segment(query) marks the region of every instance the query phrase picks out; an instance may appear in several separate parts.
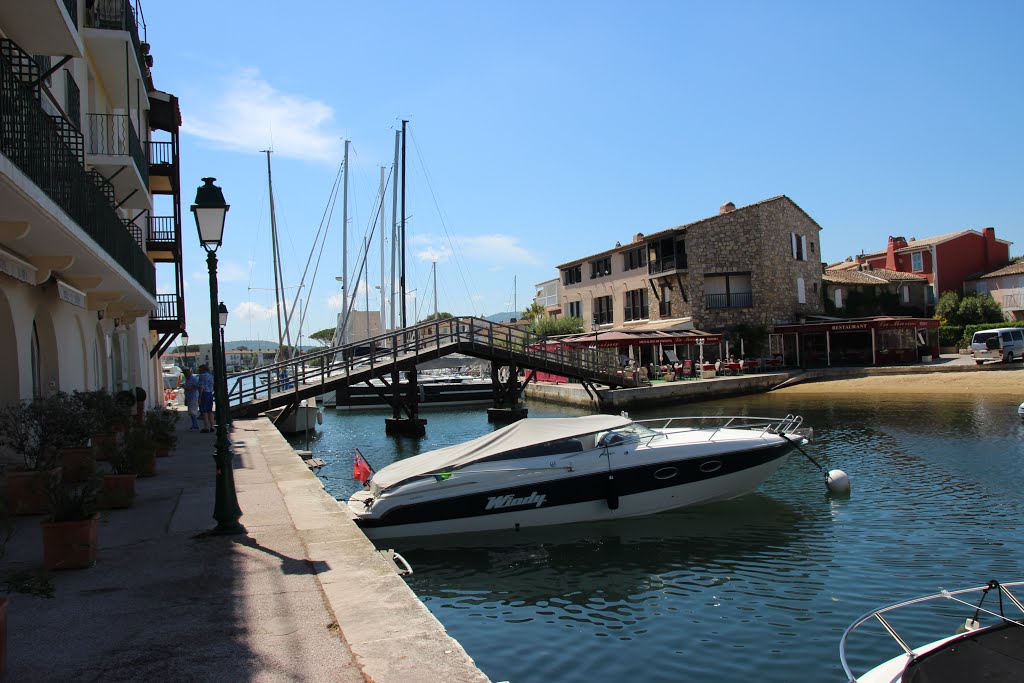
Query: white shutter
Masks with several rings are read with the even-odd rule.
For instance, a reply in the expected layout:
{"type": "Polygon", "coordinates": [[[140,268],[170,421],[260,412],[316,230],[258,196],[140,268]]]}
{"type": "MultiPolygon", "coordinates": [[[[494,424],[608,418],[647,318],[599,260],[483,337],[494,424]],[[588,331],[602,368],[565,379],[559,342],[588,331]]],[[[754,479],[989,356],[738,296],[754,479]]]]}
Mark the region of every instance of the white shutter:
{"type": "Polygon", "coordinates": [[[793,258],[797,258],[797,237],[796,233],[791,233],[791,249],[793,258]]]}
{"type": "Polygon", "coordinates": [[[806,303],[804,280],[801,276],[797,280],[797,291],[798,303],[802,304],[806,303]]]}
{"type": "Polygon", "coordinates": [[[801,242],[801,260],[808,260],[807,240],[806,236],[800,236],[801,242]]]}
{"type": "Polygon", "coordinates": [[[837,309],[842,309],[842,290],[837,288],[834,293],[834,302],[837,309]]]}

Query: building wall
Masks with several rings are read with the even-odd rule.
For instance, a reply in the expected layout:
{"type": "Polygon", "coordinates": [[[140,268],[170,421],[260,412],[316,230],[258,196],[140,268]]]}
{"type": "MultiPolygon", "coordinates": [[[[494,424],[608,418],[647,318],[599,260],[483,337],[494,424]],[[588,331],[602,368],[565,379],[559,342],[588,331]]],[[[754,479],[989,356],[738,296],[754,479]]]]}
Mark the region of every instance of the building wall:
{"type": "Polygon", "coordinates": [[[711,331],[729,330],[739,325],[770,326],[777,322],[798,320],[801,316],[822,313],[821,288],[820,228],[786,197],[781,199],[738,209],[692,226],[687,230],[686,241],[688,268],[685,273],[656,279],[656,284],[667,279],[672,285],[672,317],[692,316],[694,328],[711,331]],[[710,310],[707,305],[707,278],[712,275],[749,273],[753,306],[710,310]],[[807,239],[807,250],[804,261],[793,257],[791,232],[807,239]],[[803,279],[804,303],[798,303],[797,289],[798,277],[803,279]]]}
{"type": "MultiPolygon", "coordinates": [[[[824,282],[825,296],[828,301],[835,303],[835,293],[838,289],[841,293],[842,306],[838,309],[842,314],[847,314],[848,297],[851,292],[866,291],[869,287],[894,293],[898,298],[899,306],[913,308],[923,315],[926,313],[928,304],[928,283],[923,281],[916,282],[895,282],[888,285],[861,285],[844,283],[840,284],[824,282]],[[909,301],[904,302],[902,290],[905,286],[908,290],[909,301]]],[[[878,314],[896,314],[896,311],[883,311],[878,314]]]]}
{"type": "Polygon", "coordinates": [[[966,292],[987,292],[998,302],[1003,309],[1004,317],[1008,320],[1019,321],[1024,320],[1024,274],[1012,274],[968,282],[965,286],[966,292]]]}
{"type": "Polygon", "coordinates": [[[937,297],[948,290],[964,294],[964,281],[980,272],[987,272],[1005,265],[1009,260],[1009,246],[1001,242],[987,243],[986,236],[971,234],[967,234],[936,246],[936,258],[939,264],[936,283],[937,297]]]}

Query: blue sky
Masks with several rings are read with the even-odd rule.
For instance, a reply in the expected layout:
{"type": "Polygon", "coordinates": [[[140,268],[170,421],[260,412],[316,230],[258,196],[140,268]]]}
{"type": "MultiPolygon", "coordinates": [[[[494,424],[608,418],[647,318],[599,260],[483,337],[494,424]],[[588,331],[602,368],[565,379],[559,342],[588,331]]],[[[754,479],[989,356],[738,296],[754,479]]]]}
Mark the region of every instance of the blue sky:
{"type": "MultiPolygon", "coordinates": [[[[439,308],[460,316],[526,308],[538,282],[557,276],[555,265],[612,247],[614,242],[713,215],[726,200],[740,206],[786,193],[822,225],[821,251],[828,262],[883,248],[890,233],[921,238],[968,228],[996,227],[997,237],[1013,241],[1011,255],[1024,253],[1024,195],[1021,191],[1024,49],[1018,35],[1024,12],[1021,2],[948,3],[692,2],[387,2],[150,2],[143,4],[157,87],[180,96],[184,126],[181,142],[185,212],[203,175],[216,176],[231,207],[221,252],[221,297],[232,312],[226,337],[275,339],[265,158],[258,151],[273,145],[275,193],[286,284],[297,285],[341,160],[342,138],[352,139],[349,239],[349,273],[372,217],[381,165],[391,166],[395,129],[409,119],[407,261],[410,319],[431,313],[430,268],[437,260],[439,308]]],[[[309,306],[306,332],[332,325],[341,301],[342,234],[339,202],[309,306]]],[[[208,340],[208,290],[204,258],[187,215],[185,265],[187,312],[192,341],[208,340]]],[[[379,246],[373,242],[369,307],[379,311],[379,246]]]]}

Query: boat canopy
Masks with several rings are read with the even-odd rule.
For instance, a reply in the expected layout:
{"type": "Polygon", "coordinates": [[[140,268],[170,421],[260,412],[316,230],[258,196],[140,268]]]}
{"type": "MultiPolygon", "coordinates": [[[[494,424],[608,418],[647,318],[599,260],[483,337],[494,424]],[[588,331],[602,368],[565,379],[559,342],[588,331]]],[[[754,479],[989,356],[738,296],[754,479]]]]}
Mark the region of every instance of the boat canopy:
{"type": "Polygon", "coordinates": [[[384,490],[416,477],[455,469],[505,453],[538,445],[623,427],[632,423],[629,418],[609,415],[591,415],[572,418],[527,418],[467,442],[435,450],[395,462],[375,473],[371,481],[375,488],[384,490]]]}

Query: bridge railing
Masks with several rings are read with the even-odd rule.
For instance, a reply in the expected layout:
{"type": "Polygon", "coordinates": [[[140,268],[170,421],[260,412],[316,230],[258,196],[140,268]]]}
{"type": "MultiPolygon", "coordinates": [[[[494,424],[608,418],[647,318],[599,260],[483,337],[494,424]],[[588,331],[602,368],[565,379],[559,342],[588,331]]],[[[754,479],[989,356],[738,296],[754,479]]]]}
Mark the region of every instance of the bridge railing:
{"type": "Polygon", "coordinates": [[[574,347],[520,328],[471,317],[460,317],[420,323],[412,327],[385,333],[353,344],[322,349],[231,376],[229,380],[229,403],[233,405],[259,400],[292,392],[304,386],[325,384],[332,377],[366,371],[374,377],[402,361],[417,364],[419,356],[448,347],[499,363],[507,361],[529,369],[532,361],[552,371],[562,371],[565,375],[589,377],[620,384],[618,357],[613,350],[574,347]]]}

